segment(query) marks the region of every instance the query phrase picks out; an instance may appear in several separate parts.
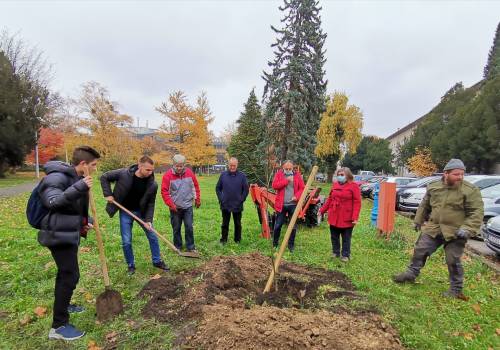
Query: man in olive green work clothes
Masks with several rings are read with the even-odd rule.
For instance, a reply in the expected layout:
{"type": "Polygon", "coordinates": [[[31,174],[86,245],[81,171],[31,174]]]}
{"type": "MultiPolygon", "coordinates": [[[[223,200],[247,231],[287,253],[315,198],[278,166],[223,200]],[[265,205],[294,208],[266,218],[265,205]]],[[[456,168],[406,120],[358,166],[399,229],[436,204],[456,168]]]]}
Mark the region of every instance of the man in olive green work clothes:
{"type": "Polygon", "coordinates": [[[418,209],[414,220],[416,231],[422,230],[416,243],[412,260],[406,271],[393,277],[396,283],[414,282],[429,256],[437,250],[443,244],[449,273],[450,289],[443,295],[462,299],[466,299],[462,292],[464,274],[461,259],[467,239],[477,234],[481,226],[483,218],[483,202],[479,189],[463,179],[465,167],[462,161],[458,159],[451,159],[444,168],[444,174],[442,179],[428,185],[426,193],[418,209]]]}

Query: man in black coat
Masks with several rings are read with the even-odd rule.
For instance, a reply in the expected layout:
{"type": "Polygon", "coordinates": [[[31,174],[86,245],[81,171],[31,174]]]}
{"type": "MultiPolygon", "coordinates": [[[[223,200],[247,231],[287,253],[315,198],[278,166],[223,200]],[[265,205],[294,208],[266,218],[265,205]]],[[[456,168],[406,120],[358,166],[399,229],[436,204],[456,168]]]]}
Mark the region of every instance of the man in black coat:
{"type": "Polygon", "coordinates": [[[80,241],[80,235],[86,236],[86,232],[90,228],[88,214],[88,192],[92,186],[92,177],[83,177],[85,166],[92,172],[96,169],[97,160],[100,156],[97,151],[87,146],[80,146],[73,151],[72,165],[57,161],[46,162],[44,169],[47,174],[37,188],[43,206],[49,209],[49,213],[42,219],[38,236],[39,242],[50,250],[57,267],[57,274],[55,284],[52,327],[49,333],[49,339],[61,339],[69,341],[78,339],[86,333],[69,324],[69,312],[82,312],[83,308],[69,304],[74,290],[79,280],[78,249],[80,241]]]}
{"type": "Polygon", "coordinates": [[[228,239],[229,223],[231,215],[233,215],[234,229],[234,239],[237,244],[241,241],[241,220],[243,208],[243,204],[249,192],[249,187],[247,179],[244,173],[237,170],[238,164],[238,160],[232,156],[229,161],[228,166],[229,170],[221,173],[220,177],[216,186],[216,191],[222,214],[222,223],[221,228],[222,232],[222,236],[220,240],[221,244],[226,244],[228,239]]]}
{"type": "MultiPolygon", "coordinates": [[[[162,261],[157,237],[155,233],[151,231],[154,213],[156,195],[158,187],[154,177],[154,162],[149,156],[142,156],[138,163],[127,168],[123,168],[106,172],[100,178],[104,197],[108,202],[106,210],[111,218],[119,209],[112,202],[114,200],[121,204],[130,211],[145,221],[148,226],[143,228],[149,242],[152,258],[152,262],[154,266],[163,270],[168,271],[169,269],[166,264],[162,261]],[[115,183],[114,190],[111,189],[111,182],[115,183]]],[[[132,246],[132,229],[134,219],[126,213],[120,210],[120,228],[122,240],[122,246],[126,262],[128,266],[128,272],[131,276],[135,271],[135,264],[132,246]]]]}

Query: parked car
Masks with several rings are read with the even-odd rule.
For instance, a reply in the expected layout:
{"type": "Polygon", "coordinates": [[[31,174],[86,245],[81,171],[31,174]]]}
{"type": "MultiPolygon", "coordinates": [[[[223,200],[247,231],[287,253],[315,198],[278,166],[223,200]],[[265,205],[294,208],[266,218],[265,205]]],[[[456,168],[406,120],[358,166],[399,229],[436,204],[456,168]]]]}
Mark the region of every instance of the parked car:
{"type": "Polygon", "coordinates": [[[491,186],[481,189],[481,193],[484,205],[484,219],[485,223],[491,218],[500,215],[500,183],[495,185],[491,186]]]}
{"type": "Polygon", "coordinates": [[[375,176],[376,174],[372,171],[361,171],[363,170],[359,171],[358,175],[371,176],[375,176]]]}
{"type": "Polygon", "coordinates": [[[374,177],[373,175],[354,175],[354,182],[360,186],[360,188],[363,184],[367,184],[370,179],[374,177]]]}
{"type": "Polygon", "coordinates": [[[468,175],[464,177],[464,181],[465,180],[477,186],[480,190],[481,189],[500,183],[500,175],[468,175]]]}
{"type": "MultiPolygon", "coordinates": [[[[411,177],[402,177],[388,176],[390,177],[386,177],[379,183],[386,182],[391,183],[395,183],[396,185],[396,193],[400,187],[403,186],[407,185],[408,183],[412,182],[417,178],[411,177]]],[[[369,197],[373,199],[373,187],[372,190],[369,194],[369,197]]]]}
{"type": "MultiPolygon", "coordinates": [[[[420,203],[425,195],[426,191],[426,186],[424,187],[420,187],[407,189],[403,191],[399,194],[399,202],[398,209],[405,211],[416,212],[420,203]]],[[[469,176],[465,176],[464,179],[469,182],[481,189],[487,186],[490,186],[494,184],[500,183],[500,176],[480,175],[471,175],[469,176]]],[[[435,181],[441,179],[438,177],[435,181]]],[[[429,185],[432,181],[426,184],[429,185]]]]}
{"type": "Polygon", "coordinates": [[[498,258],[500,258],[500,215],[487,220],[489,221],[482,227],[482,235],[487,246],[495,252],[498,258]]]}
{"type": "Polygon", "coordinates": [[[384,176],[374,176],[365,183],[360,186],[361,193],[364,198],[372,197],[373,199],[372,193],[374,188],[376,184],[381,182],[382,181],[387,178],[384,176]]]}
{"type": "Polygon", "coordinates": [[[315,181],[322,182],[326,182],[327,180],[327,174],[321,173],[317,173],[315,177],[315,181]]]}

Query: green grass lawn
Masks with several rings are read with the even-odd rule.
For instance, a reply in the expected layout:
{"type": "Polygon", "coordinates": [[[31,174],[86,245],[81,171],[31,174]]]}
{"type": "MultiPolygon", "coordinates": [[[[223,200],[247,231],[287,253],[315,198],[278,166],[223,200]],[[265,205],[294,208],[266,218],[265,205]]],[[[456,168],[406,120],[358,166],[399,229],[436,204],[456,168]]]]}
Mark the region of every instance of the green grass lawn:
{"type": "Polygon", "coordinates": [[[5,178],[0,178],[0,188],[10,187],[13,186],[29,182],[33,182],[36,180],[34,172],[19,172],[15,174],[11,174],[7,173],[5,178]]]}
{"type": "MultiPolygon", "coordinates": [[[[151,266],[149,248],[146,238],[138,226],[134,230],[134,252],[136,257],[137,273],[128,278],[121,248],[118,218],[110,219],[104,212],[105,203],[100,188],[95,188],[113,288],[121,292],[126,306],[126,312],[109,324],[97,324],[95,318],[95,297],[103,291],[103,287],[94,235],[90,233],[89,238],[82,242],[80,257],[81,278],[74,295],[74,302],[85,305],[87,312],[71,316],[71,322],[87,332],[86,336],[70,345],[57,341],[49,341],[47,337],[50,326],[55,267],[49,251],[38,245],[35,230],[28,227],[24,212],[28,194],[0,200],[0,349],[87,349],[90,342],[103,347],[106,343],[106,336],[115,331],[120,349],[167,349],[173,336],[171,326],[141,317],[141,309],[146,302],[136,296],[144,284],[159,271],[151,266]],[[47,312],[38,317],[34,311],[36,307],[46,308],[47,312]]],[[[332,260],[328,228],[325,221],[319,228],[310,229],[301,226],[297,235],[295,252],[292,256],[287,252],[284,257],[288,261],[342,271],[350,277],[361,294],[384,315],[385,319],[399,330],[404,344],[410,349],[500,349],[500,307],[499,278],[487,268],[477,261],[466,258],[464,263],[466,272],[465,293],[471,298],[467,302],[442,298],[441,293],[448,288],[448,276],[442,249],[431,258],[416,285],[396,285],[390,280],[393,274],[403,270],[408,262],[416,235],[411,229],[411,221],[397,216],[395,233],[390,241],[378,239],[369,222],[370,202],[364,202],[359,225],[355,229],[352,245],[352,261],[346,266],[332,260]]],[[[247,200],[243,217],[243,242],[239,245],[231,243],[223,247],[218,244],[220,232],[220,214],[214,190],[217,177],[201,177],[202,208],[195,210],[195,240],[204,260],[188,259],[176,256],[163,245],[162,250],[165,260],[175,272],[188,269],[216,255],[240,254],[257,250],[270,255],[270,242],[259,237],[260,229],[254,205],[247,200]]],[[[166,207],[158,196],[155,224],[157,229],[171,238],[171,231],[166,207]]]]}

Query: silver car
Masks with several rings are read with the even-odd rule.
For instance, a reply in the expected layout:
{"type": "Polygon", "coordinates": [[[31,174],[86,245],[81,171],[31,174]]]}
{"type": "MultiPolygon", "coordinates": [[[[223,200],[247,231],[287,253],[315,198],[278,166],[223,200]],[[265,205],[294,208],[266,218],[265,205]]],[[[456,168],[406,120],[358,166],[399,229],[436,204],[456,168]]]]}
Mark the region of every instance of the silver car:
{"type": "Polygon", "coordinates": [[[500,258],[500,216],[496,216],[488,220],[487,224],[483,226],[482,231],[482,235],[487,246],[496,253],[497,257],[500,258]]]}

